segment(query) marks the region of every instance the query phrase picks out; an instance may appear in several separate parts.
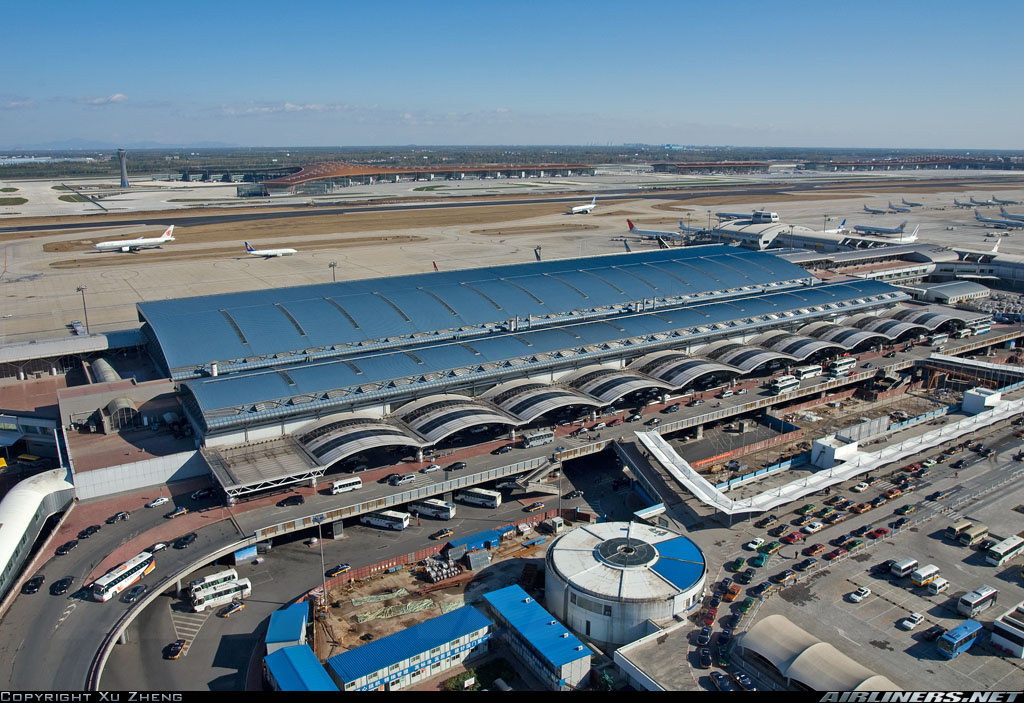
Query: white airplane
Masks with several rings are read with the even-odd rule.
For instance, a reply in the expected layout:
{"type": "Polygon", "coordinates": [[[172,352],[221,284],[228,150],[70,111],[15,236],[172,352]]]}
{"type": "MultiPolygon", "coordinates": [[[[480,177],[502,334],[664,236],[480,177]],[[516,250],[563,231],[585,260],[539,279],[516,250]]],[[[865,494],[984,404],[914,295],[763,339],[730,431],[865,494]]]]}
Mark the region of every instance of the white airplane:
{"type": "Polygon", "coordinates": [[[994,196],[990,199],[995,203],[1001,205],[1017,205],[1022,204],[1018,201],[1000,199],[994,196]]]}
{"type": "Polygon", "coordinates": [[[842,234],[847,232],[846,224],[846,220],[845,218],[838,227],[834,229],[827,229],[823,230],[823,233],[832,234],[842,234]]]}
{"type": "Polygon", "coordinates": [[[135,252],[142,249],[153,248],[160,248],[163,243],[176,240],[173,236],[174,225],[171,225],[160,237],[146,238],[140,238],[128,240],[120,240],[100,242],[94,245],[94,249],[101,251],[108,251],[135,252]]]}
{"type": "Polygon", "coordinates": [[[1018,220],[1005,220],[994,218],[989,218],[981,216],[979,212],[975,209],[975,215],[977,221],[996,228],[999,229],[1013,229],[1024,228],[1024,221],[1018,220]]]}
{"type": "Polygon", "coordinates": [[[908,207],[894,206],[891,201],[887,204],[891,212],[898,213],[908,213],[913,211],[908,207]]]}
{"type": "Polygon", "coordinates": [[[902,235],[908,222],[904,221],[902,224],[895,228],[890,228],[873,226],[861,225],[854,226],[854,231],[864,234],[881,235],[902,235]]]}
{"type": "Polygon", "coordinates": [[[903,205],[910,207],[919,207],[923,206],[923,204],[918,202],[910,202],[904,199],[901,200],[901,201],[903,205]]]}
{"type": "Polygon", "coordinates": [[[886,210],[870,208],[866,205],[863,206],[864,211],[870,214],[887,214],[886,210]]]}
{"type": "Polygon", "coordinates": [[[591,203],[587,205],[572,207],[569,214],[575,215],[576,214],[587,214],[591,213],[596,206],[596,194],[593,198],[591,203]]]}
{"type": "Polygon", "coordinates": [[[262,257],[266,259],[273,257],[289,256],[297,253],[297,250],[289,248],[259,250],[255,249],[246,240],[245,245],[245,250],[249,255],[262,257]]]}
{"type": "Polygon", "coordinates": [[[1006,211],[1004,207],[1000,206],[1000,213],[1006,218],[1010,220],[1017,220],[1024,221],[1024,214],[1011,213],[1006,211]]]}
{"type": "Polygon", "coordinates": [[[717,212],[713,215],[722,220],[741,220],[739,219],[748,220],[753,218],[752,213],[717,212]]]}
{"type": "Polygon", "coordinates": [[[991,206],[996,204],[994,201],[990,200],[979,201],[974,199],[972,195],[969,199],[973,205],[984,206],[991,206]]]}
{"type": "Polygon", "coordinates": [[[956,207],[967,208],[972,208],[975,206],[969,202],[959,202],[954,196],[953,203],[956,207]]]}
{"type": "Polygon", "coordinates": [[[661,238],[678,240],[682,238],[681,233],[668,231],[646,230],[638,229],[631,220],[627,219],[630,234],[638,236],[642,239],[651,239],[656,240],[661,238]]]}

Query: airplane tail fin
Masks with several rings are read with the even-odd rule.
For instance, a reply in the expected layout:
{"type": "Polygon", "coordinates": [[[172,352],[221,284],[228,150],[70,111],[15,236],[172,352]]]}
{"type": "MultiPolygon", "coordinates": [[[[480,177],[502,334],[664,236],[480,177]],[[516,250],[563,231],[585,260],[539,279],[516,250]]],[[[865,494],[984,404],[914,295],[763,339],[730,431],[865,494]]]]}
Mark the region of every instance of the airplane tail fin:
{"type": "Polygon", "coordinates": [[[595,206],[596,204],[596,196],[597,195],[593,196],[591,206],[595,206]]]}
{"type": "Polygon", "coordinates": [[[433,267],[435,271],[435,272],[439,272],[439,269],[436,263],[436,261],[433,262],[433,267]]]}
{"type": "Polygon", "coordinates": [[[909,236],[906,241],[912,242],[917,240],[920,227],[918,224],[913,231],[909,236]]]}
{"type": "Polygon", "coordinates": [[[628,240],[623,239],[623,241],[625,248],[626,253],[631,253],[631,248],[630,248],[628,240]]]}
{"type": "Polygon", "coordinates": [[[898,230],[902,233],[905,229],[909,221],[905,221],[899,225],[898,230]]]}
{"type": "Polygon", "coordinates": [[[841,232],[845,230],[846,221],[846,217],[841,223],[838,229],[841,232]]]}
{"type": "Polygon", "coordinates": [[[246,251],[251,253],[252,252],[256,250],[250,245],[251,244],[247,241],[244,242],[245,249],[246,251]]]}
{"type": "Polygon", "coordinates": [[[998,239],[1000,240],[997,240],[991,251],[991,253],[998,253],[999,247],[1001,243],[1002,239],[998,239]]]}
{"type": "Polygon", "coordinates": [[[535,257],[538,262],[542,260],[541,255],[541,246],[537,246],[534,251],[535,257]]]}
{"type": "Polygon", "coordinates": [[[629,229],[630,232],[634,231],[635,227],[634,223],[632,223],[630,219],[627,218],[627,222],[629,229]]]}
{"type": "Polygon", "coordinates": [[[173,235],[174,225],[170,225],[160,238],[166,241],[173,240],[173,235]]]}

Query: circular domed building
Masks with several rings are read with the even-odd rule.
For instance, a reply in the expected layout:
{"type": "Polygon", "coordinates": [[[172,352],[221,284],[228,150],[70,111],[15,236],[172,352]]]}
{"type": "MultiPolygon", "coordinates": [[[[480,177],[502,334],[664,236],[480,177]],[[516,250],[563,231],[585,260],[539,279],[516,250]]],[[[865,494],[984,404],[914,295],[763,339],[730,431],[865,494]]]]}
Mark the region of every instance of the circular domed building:
{"type": "Polygon", "coordinates": [[[639,523],[612,522],[580,526],[557,538],[546,554],[545,600],[547,610],[579,634],[605,645],[623,645],[648,634],[645,620],[663,621],[685,612],[699,603],[704,589],[707,571],[704,554],[691,540],[674,531],[639,523]]]}

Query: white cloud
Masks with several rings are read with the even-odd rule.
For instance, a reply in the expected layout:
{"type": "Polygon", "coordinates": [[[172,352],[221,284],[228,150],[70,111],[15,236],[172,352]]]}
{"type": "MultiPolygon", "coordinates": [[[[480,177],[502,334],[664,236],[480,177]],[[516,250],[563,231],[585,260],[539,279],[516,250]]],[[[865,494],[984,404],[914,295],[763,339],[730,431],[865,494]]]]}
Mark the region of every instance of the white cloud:
{"type": "Polygon", "coordinates": [[[83,96],[72,99],[79,104],[97,107],[126,102],[128,98],[123,94],[119,93],[115,93],[105,97],[91,97],[83,96]]]}

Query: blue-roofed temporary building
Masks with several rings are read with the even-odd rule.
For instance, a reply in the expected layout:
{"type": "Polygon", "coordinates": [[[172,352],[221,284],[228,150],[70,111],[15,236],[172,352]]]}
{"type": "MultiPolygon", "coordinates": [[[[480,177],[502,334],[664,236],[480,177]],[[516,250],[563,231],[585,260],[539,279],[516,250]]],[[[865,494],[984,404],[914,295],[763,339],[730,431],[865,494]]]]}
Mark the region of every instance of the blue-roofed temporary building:
{"type": "Polygon", "coordinates": [[[497,547],[502,536],[514,530],[513,526],[503,526],[499,528],[479,532],[452,540],[448,542],[448,554],[450,559],[458,559],[468,551],[482,549],[491,549],[497,547]]]}
{"type": "Polygon", "coordinates": [[[306,628],[309,611],[309,605],[307,601],[302,601],[272,613],[265,640],[268,654],[282,648],[306,643],[306,628]]]}
{"type": "Polygon", "coordinates": [[[483,595],[498,627],[500,636],[506,641],[513,652],[530,670],[532,674],[553,690],[569,690],[579,687],[589,675],[592,651],[519,586],[513,585],[483,595]]]}
{"type": "Polygon", "coordinates": [[[339,691],[337,687],[308,645],[297,645],[279,649],[265,657],[264,661],[266,666],[268,680],[275,691],[339,691]]]}
{"type": "Polygon", "coordinates": [[[485,652],[491,635],[492,621],[473,606],[464,606],[451,612],[402,630],[396,633],[329,658],[327,662],[327,671],[340,688],[347,690],[397,690],[416,683],[449,668],[471,656],[485,652]]]}

